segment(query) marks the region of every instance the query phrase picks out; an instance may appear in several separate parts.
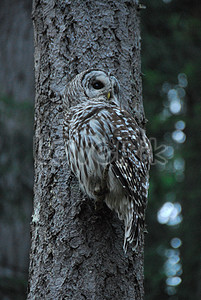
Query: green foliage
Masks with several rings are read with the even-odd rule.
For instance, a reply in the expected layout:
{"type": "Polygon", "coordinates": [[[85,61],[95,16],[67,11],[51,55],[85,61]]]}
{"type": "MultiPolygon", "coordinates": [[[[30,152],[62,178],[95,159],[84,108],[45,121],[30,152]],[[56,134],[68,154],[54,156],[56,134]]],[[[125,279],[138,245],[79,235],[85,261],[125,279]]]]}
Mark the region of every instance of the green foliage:
{"type": "Polygon", "coordinates": [[[201,121],[200,117],[201,111],[200,93],[201,63],[201,57],[200,53],[201,39],[200,31],[201,25],[201,7],[199,1],[173,0],[166,3],[161,0],[153,0],[146,3],[148,9],[141,14],[142,24],[142,71],[144,75],[143,84],[143,91],[146,116],[149,121],[147,125],[148,136],[156,138],[158,144],[165,144],[173,148],[173,154],[168,156],[164,154],[168,162],[164,165],[157,164],[152,166],[151,175],[149,203],[147,212],[148,234],[146,238],[145,261],[145,280],[146,300],[177,299],[187,300],[192,299],[196,300],[201,299],[200,281],[201,277],[201,264],[200,251],[201,241],[200,237],[201,219],[201,210],[200,167],[200,154],[201,148],[200,129],[201,121]],[[180,203],[182,210],[180,216],[184,220],[175,225],[160,224],[157,220],[158,210],[167,202],[174,204],[180,203]],[[178,251],[182,268],[174,275],[183,279],[180,284],[173,286],[166,284],[167,274],[166,266],[168,257],[167,249],[178,251]],[[178,95],[182,108],[176,113],[170,110],[171,101],[168,97],[171,89],[178,95]],[[186,126],[181,131],[185,140],[180,143],[173,138],[173,133],[177,130],[176,126],[181,119],[186,126]],[[181,248],[174,250],[169,243],[175,237],[181,238],[182,244],[181,248]],[[185,84],[185,77],[188,82],[185,84]]]}

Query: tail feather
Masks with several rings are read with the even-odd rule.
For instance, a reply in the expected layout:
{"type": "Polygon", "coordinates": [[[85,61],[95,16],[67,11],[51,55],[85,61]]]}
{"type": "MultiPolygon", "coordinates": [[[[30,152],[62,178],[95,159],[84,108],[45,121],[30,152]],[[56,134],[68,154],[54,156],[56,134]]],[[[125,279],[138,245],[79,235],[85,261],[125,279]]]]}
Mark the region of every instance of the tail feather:
{"type": "Polygon", "coordinates": [[[133,252],[134,251],[136,251],[137,247],[142,244],[143,230],[144,226],[143,224],[143,220],[139,218],[139,216],[133,211],[132,217],[131,215],[129,219],[127,215],[127,218],[123,221],[125,221],[125,228],[124,243],[123,248],[126,254],[128,247],[128,245],[131,244],[133,252]]]}

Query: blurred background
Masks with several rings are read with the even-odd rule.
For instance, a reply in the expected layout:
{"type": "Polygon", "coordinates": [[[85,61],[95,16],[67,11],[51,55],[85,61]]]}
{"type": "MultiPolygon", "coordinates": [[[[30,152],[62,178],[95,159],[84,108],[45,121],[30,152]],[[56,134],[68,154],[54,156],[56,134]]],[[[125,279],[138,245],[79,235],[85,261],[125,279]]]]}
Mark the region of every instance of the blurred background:
{"type": "MultiPolygon", "coordinates": [[[[201,75],[201,3],[197,0],[153,0],[144,2],[148,9],[141,11],[142,39],[142,68],[144,104],[147,120],[147,133],[151,140],[154,153],[154,162],[152,166],[151,173],[149,204],[147,211],[147,227],[149,233],[146,237],[145,254],[145,300],[201,300],[201,196],[200,179],[201,171],[200,164],[201,140],[200,136],[201,120],[201,103],[200,99],[201,75]]],[[[28,273],[28,262],[30,221],[33,195],[33,167],[32,150],[33,128],[34,86],[33,57],[33,31],[31,17],[31,0],[5,0],[0,2],[0,163],[0,300],[21,300],[26,299],[26,289],[28,273]]]]}

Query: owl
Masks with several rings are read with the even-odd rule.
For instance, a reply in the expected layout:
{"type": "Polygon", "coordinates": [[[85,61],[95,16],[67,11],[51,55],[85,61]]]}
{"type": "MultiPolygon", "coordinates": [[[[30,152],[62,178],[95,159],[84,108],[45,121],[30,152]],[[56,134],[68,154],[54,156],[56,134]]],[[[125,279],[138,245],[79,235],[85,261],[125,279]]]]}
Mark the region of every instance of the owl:
{"type": "Polygon", "coordinates": [[[149,170],[152,157],[152,152],[149,140],[146,136],[145,131],[138,124],[135,118],[128,113],[122,106],[121,99],[119,92],[119,83],[115,77],[100,69],[89,69],[77,75],[67,86],[64,97],[64,121],[63,132],[67,159],[72,171],[77,178],[79,182],[81,190],[99,206],[104,202],[112,210],[116,212],[120,220],[123,220],[125,227],[124,242],[123,247],[126,253],[129,243],[134,251],[138,246],[141,243],[145,229],[145,212],[147,201],[149,182],[149,170]]]}

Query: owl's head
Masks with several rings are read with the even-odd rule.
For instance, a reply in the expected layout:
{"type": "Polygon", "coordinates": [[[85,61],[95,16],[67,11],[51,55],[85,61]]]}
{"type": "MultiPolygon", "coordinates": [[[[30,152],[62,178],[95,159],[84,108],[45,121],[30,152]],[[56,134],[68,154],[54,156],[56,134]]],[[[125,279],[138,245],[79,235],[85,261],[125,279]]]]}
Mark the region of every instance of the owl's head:
{"type": "Polygon", "coordinates": [[[65,109],[66,109],[79,103],[82,102],[93,99],[93,101],[105,101],[108,103],[114,103],[120,105],[119,98],[120,100],[119,93],[119,83],[115,77],[100,69],[88,69],[76,75],[67,85],[64,94],[64,100],[63,104],[65,109]]]}
{"type": "Polygon", "coordinates": [[[88,98],[89,99],[96,99],[101,98],[99,97],[105,98],[106,101],[110,102],[114,102],[119,105],[119,84],[116,78],[115,77],[110,75],[104,71],[97,69],[92,69],[85,72],[84,72],[81,83],[84,90],[85,94],[88,98]]]}
{"type": "Polygon", "coordinates": [[[102,70],[96,69],[91,69],[84,72],[83,71],[83,76],[81,80],[81,83],[84,90],[84,92],[88,99],[92,99],[104,98],[105,101],[109,102],[113,102],[117,104],[119,104],[119,84],[117,80],[114,76],[109,75],[109,74],[102,70]]]}

